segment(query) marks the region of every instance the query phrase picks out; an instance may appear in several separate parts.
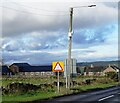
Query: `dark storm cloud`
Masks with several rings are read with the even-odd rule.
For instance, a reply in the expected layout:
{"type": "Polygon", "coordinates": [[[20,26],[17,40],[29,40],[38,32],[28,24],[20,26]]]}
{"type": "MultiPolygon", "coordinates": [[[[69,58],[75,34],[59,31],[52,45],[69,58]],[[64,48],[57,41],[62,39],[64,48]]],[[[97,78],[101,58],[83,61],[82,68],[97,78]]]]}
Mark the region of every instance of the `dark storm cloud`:
{"type": "Polygon", "coordinates": [[[68,28],[68,22],[65,17],[64,20],[62,17],[62,19],[58,17],[53,18],[51,17],[39,17],[42,19],[35,18],[36,16],[34,17],[30,15],[25,15],[23,14],[22,16],[18,15],[11,21],[8,21],[6,17],[5,18],[3,14],[3,24],[2,22],[3,26],[2,24],[3,32],[3,37],[6,36],[4,37],[9,36],[15,36],[24,34],[32,32],[37,32],[48,31],[52,32],[50,31],[59,31],[64,30],[65,32],[68,28]]]}
{"type": "MultiPolygon", "coordinates": [[[[7,11],[4,7],[3,12],[3,18],[2,22],[3,26],[3,36],[15,36],[24,34],[32,32],[38,32],[45,31],[49,32],[50,31],[55,31],[53,32],[59,31],[68,32],[69,22],[69,6],[67,9],[68,13],[65,13],[68,15],[63,16],[59,16],[59,12],[56,12],[56,15],[52,16],[47,16],[31,14],[27,14],[19,12],[14,11],[13,13],[11,10],[9,10],[7,11]],[[14,15],[15,16],[10,16],[10,15],[14,15]]],[[[78,10],[80,9],[75,9],[74,12],[73,18],[74,26],[72,26],[76,29],[83,28],[89,28],[93,27],[93,28],[97,26],[103,26],[109,23],[109,24],[116,20],[116,16],[117,12],[116,9],[112,8],[111,6],[107,6],[102,4],[98,4],[95,8],[85,8],[78,10]],[[106,14],[107,12],[107,16],[106,14]]],[[[63,9],[64,7],[66,11],[66,9],[63,4],[63,9]]],[[[39,12],[42,13],[43,13],[43,11],[39,12]]],[[[47,3],[46,7],[48,5],[47,3]]],[[[61,5],[60,3],[59,7],[61,5]]],[[[55,5],[54,3],[53,5],[55,5]]]]}

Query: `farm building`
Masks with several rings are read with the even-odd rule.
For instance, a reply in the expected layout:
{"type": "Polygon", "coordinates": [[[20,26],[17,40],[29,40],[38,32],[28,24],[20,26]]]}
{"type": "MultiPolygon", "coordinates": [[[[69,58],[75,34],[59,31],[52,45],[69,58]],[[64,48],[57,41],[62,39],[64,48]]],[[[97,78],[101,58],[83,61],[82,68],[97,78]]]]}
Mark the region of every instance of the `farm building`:
{"type": "Polygon", "coordinates": [[[10,75],[12,73],[9,69],[7,65],[2,65],[1,68],[0,66],[1,70],[2,75],[10,75]]]}
{"type": "Polygon", "coordinates": [[[10,70],[11,70],[14,72],[19,74],[17,75],[29,77],[34,76],[48,76],[53,75],[52,68],[52,66],[32,66],[27,63],[13,63],[13,64],[9,66],[10,70]]]}
{"type": "MultiPolygon", "coordinates": [[[[14,75],[22,77],[45,77],[57,74],[53,72],[52,71],[52,66],[50,65],[46,66],[46,65],[37,66],[33,66],[27,63],[14,63],[8,67],[7,65],[0,66],[2,67],[1,71],[2,70],[1,74],[3,75],[7,75],[10,76],[14,75]]],[[[111,71],[119,73],[117,72],[119,72],[119,68],[118,67],[114,65],[104,66],[93,66],[95,65],[87,66],[76,66],[76,60],[73,60],[73,64],[74,64],[72,67],[71,73],[78,75],[89,76],[104,76],[107,72],[111,72],[111,71]]],[[[65,71],[60,74],[60,75],[64,75],[62,76],[66,77],[67,61],[66,59],[65,64],[65,71]]]]}
{"type": "Polygon", "coordinates": [[[95,67],[85,67],[84,74],[86,76],[103,76],[103,70],[107,69],[106,68],[102,66],[97,66],[95,67]]]}

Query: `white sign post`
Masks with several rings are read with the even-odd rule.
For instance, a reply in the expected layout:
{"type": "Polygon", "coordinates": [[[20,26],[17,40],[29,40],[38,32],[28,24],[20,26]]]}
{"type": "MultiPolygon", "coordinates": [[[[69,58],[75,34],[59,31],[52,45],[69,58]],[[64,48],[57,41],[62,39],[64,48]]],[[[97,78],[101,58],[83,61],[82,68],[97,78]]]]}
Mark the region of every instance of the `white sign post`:
{"type": "Polygon", "coordinates": [[[64,63],[62,62],[53,62],[52,65],[52,70],[53,72],[57,72],[57,84],[58,94],[60,90],[59,81],[59,72],[63,72],[64,70],[64,63]]]}
{"type": "Polygon", "coordinates": [[[59,92],[59,71],[57,72],[58,76],[57,78],[58,78],[57,84],[58,90],[58,94],[59,92]]]}

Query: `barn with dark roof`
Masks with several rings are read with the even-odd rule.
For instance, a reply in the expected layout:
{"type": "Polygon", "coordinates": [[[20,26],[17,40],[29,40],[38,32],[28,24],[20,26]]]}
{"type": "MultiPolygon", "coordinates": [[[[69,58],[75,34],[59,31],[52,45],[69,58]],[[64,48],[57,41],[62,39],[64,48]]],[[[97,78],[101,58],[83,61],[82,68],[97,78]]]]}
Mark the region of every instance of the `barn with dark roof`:
{"type": "Polygon", "coordinates": [[[1,69],[2,75],[10,75],[11,71],[9,69],[7,65],[2,65],[1,67],[2,71],[1,69]]]}
{"type": "Polygon", "coordinates": [[[31,66],[30,64],[26,63],[13,63],[10,67],[9,65],[10,70],[11,70],[16,73],[20,72],[19,73],[19,75],[26,76],[38,76],[49,75],[53,75],[52,68],[52,66],[51,65],[47,66],[46,65],[38,66],[31,66]]]}

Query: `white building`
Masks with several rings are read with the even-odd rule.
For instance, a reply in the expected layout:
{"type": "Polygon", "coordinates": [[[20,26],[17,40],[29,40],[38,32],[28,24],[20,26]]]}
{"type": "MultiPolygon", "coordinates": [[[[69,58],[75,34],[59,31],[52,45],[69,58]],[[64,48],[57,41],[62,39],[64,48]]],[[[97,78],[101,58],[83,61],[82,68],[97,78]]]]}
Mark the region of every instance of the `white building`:
{"type": "Polygon", "coordinates": [[[73,58],[72,60],[71,58],[71,63],[72,67],[71,70],[66,69],[68,68],[68,59],[65,59],[64,64],[64,74],[63,72],[65,78],[66,76],[66,70],[68,74],[69,72],[69,75],[73,74],[77,74],[76,67],[77,60],[73,58]]]}

